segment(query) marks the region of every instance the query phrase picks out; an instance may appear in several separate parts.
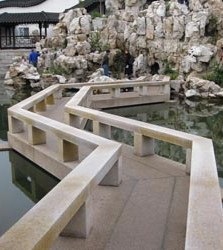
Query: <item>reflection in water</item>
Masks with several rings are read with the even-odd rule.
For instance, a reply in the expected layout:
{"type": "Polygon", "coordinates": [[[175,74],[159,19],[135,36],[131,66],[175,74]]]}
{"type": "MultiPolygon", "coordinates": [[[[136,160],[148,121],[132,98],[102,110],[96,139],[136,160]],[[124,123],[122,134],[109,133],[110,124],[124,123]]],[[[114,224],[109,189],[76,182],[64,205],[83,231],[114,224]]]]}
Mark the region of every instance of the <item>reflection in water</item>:
{"type": "Polygon", "coordinates": [[[22,192],[34,202],[36,203],[37,202],[47,194],[53,187],[57,185],[58,181],[58,179],[48,173],[33,163],[27,160],[26,161],[24,165],[24,159],[22,156],[11,151],[10,153],[9,151],[9,157],[11,164],[12,176],[12,180],[13,184],[17,186],[22,192]]]}
{"type": "MultiPolygon", "coordinates": [[[[25,214],[29,209],[52,189],[58,182],[58,180],[14,151],[10,151],[8,152],[0,152],[0,222],[0,235],[1,235],[25,214]]],[[[7,117],[7,109],[11,106],[6,104],[0,99],[0,141],[2,140],[7,141],[8,122],[7,117]]],[[[16,91],[11,99],[11,104],[14,104],[30,96],[30,90],[25,87],[16,91]]],[[[0,84],[2,84],[1,79],[0,84]]]]}
{"type": "Polygon", "coordinates": [[[1,219],[0,228],[0,235],[2,234],[27,212],[30,208],[51,190],[59,181],[54,177],[31,162],[27,160],[17,153],[13,151],[7,152],[0,152],[0,167],[1,171],[0,178],[0,221],[1,219]]]}
{"type": "MultiPolygon", "coordinates": [[[[215,103],[206,101],[196,102],[187,101],[186,102],[164,103],[130,107],[125,107],[118,109],[108,109],[106,112],[127,117],[129,118],[162,126],[209,138],[211,138],[213,141],[217,164],[219,169],[223,169],[223,152],[222,148],[223,146],[223,108],[222,103],[215,103]]],[[[163,156],[182,162],[185,162],[185,151],[180,147],[166,143],[160,142],[156,142],[156,153],[163,156]]],[[[113,134],[114,138],[132,144],[132,135],[130,136],[128,132],[113,129],[113,134]]]]}
{"type": "Polygon", "coordinates": [[[6,141],[7,139],[8,124],[7,119],[7,107],[8,109],[9,105],[1,105],[1,102],[0,105],[0,139],[6,141]]]}

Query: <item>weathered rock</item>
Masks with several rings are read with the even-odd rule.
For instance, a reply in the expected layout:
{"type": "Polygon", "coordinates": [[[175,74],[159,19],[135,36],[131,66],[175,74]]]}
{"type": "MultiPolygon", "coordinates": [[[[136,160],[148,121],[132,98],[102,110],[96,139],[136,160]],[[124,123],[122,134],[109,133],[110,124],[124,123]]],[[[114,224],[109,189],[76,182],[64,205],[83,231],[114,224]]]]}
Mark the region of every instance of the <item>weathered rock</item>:
{"type": "Polygon", "coordinates": [[[207,98],[208,97],[212,94],[217,95],[221,92],[221,87],[214,83],[214,82],[198,78],[199,77],[189,76],[186,80],[185,86],[184,87],[186,91],[185,92],[185,96],[188,97],[195,96],[199,96],[203,98],[207,98]]]}
{"type": "MultiPolygon", "coordinates": [[[[106,0],[105,2],[109,15],[108,17],[98,18],[92,19],[87,13],[85,9],[74,9],[60,15],[59,22],[54,28],[52,37],[47,39],[39,45],[49,46],[48,54],[44,55],[44,51],[39,59],[38,67],[42,70],[46,72],[50,71],[59,73],[72,74],[71,76],[79,80],[85,79],[92,72],[101,65],[104,50],[110,49],[110,64],[113,65],[113,56],[118,49],[121,50],[128,49],[135,59],[134,68],[135,75],[141,75],[151,71],[151,73],[163,72],[165,65],[170,65],[174,70],[178,70],[186,75],[192,72],[204,72],[213,58],[217,58],[219,63],[219,55],[221,46],[223,46],[223,6],[222,1],[204,0],[190,0],[189,7],[185,4],[180,4],[177,0],[165,1],[153,1],[149,3],[145,0],[106,0]],[[216,46],[214,43],[214,37],[218,39],[216,46]],[[155,71],[150,69],[155,65],[157,68],[155,71]],[[214,28],[215,18],[219,18],[218,19],[214,28]],[[50,53],[50,48],[54,49],[50,53]],[[210,36],[213,33],[215,37],[210,36]]],[[[11,84],[11,79],[17,78],[18,71],[23,82],[29,81],[34,87],[39,80],[38,75],[31,71],[28,65],[18,65],[10,69],[7,78],[8,83],[11,84]]],[[[205,97],[207,92],[195,89],[201,95],[205,97]]],[[[212,88],[207,83],[203,87],[212,88]]],[[[209,95],[215,93],[208,91],[209,95]]],[[[184,91],[188,91],[187,86],[184,91]]]]}
{"type": "Polygon", "coordinates": [[[185,93],[185,95],[187,98],[196,97],[200,97],[200,94],[194,89],[189,89],[191,90],[187,90],[185,93]]]}

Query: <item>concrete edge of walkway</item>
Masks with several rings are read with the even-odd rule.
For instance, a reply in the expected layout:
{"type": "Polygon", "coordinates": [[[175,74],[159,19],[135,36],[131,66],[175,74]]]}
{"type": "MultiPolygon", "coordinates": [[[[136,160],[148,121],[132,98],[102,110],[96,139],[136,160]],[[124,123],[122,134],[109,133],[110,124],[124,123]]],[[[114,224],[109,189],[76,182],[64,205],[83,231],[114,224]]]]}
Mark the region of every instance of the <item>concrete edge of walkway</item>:
{"type": "Polygon", "coordinates": [[[5,141],[1,142],[0,140],[0,151],[7,151],[12,149],[8,143],[9,142],[3,142],[5,141]]]}

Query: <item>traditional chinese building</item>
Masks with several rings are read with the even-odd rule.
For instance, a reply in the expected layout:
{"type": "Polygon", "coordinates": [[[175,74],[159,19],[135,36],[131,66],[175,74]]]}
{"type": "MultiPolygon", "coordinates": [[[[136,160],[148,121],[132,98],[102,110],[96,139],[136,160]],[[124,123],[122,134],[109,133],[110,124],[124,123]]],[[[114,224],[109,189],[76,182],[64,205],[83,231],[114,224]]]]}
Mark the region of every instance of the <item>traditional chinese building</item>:
{"type": "Polygon", "coordinates": [[[59,20],[59,13],[61,13],[72,8],[79,7],[85,7],[88,11],[92,11],[94,9],[104,13],[105,9],[104,4],[105,0],[89,0],[85,1],[73,0],[66,0],[61,4],[62,0],[0,0],[0,49],[27,48],[34,47],[34,44],[42,38],[50,35],[53,27],[59,20]]]}

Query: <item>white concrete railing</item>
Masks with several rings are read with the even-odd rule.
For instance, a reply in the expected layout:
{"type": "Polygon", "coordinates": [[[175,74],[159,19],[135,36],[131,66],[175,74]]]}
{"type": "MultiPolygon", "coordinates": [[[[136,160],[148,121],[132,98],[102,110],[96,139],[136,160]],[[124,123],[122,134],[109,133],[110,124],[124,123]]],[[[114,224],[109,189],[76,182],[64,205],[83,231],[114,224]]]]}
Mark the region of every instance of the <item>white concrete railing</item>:
{"type": "Polygon", "coordinates": [[[89,94],[91,87],[83,87],[81,91],[76,94],[65,106],[65,117],[68,124],[75,126],[80,127],[80,119],[87,119],[93,121],[93,133],[108,138],[111,136],[111,127],[120,128],[134,133],[134,151],[137,155],[144,156],[149,154],[153,154],[153,139],[157,139],[181,146],[187,149],[186,170],[190,175],[190,183],[186,238],[185,245],[185,249],[199,249],[203,250],[218,249],[223,249],[223,224],[221,196],[218,180],[217,171],[213,147],[212,140],[178,131],[125,118],[109,114],[86,107],[82,107],[83,102],[89,94]]]}
{"type": "MultiPolygon", "coordinates": [[[[139,155],[145,155],[153,153],[153,139],[163,140],[171,143],[179,145],[187,149],[187,171],[191,173],[188,210],[187,227],[185,249],[222,249],[223,244],[222,237],[223,232],[221,200],[212,141],[208,139],[153,125],[107,114],[99,111],[93,110],[88,107],[92,105],[94,97],[92,87],[83,87],[66,106],[66,121],[74,125],[81,126],[80,120],[89,119],[93,121],[93,132],[105,137],[110,137],[110,126],[116,127],[134,132],[134,150],[139,155]]],[[[64,207],[58,207],[57,216],[55,216],[60,222],[51,219],[49,223],[44,223],[44,231],[41,226],[35,235],[33,231],[28,233],[24,231],[24,237],[22,241],[27,238],[32,238],[31,243],[35,242],[36,245],[20,248],[23,249],[45,249],[44,241],[48,242],[48,246],[59,233],[73,215],[67,219],[67,210],[71,209],[67,206],[65,214],[64,207]],[[59,215],[60,211],[62,215],[59,215]]],[[[33,106],[38,110],[44,107],[47,99],[52,101],[52,94],[60,89],[78,87],[78,84],[74,85],[64,85],[51,87],[49,90],[44,91],[43,95],[40,93],[35,103],[25,101],[18,104],[17,109],[13,111],[10,115],[16,119],[28,119],[28,122],[32,122],[30,112],[20,109],[25,108],[31,110],[33,106]],[[17,110],[29,113],[21,113],[17,110]]],[[[0,248],[2,249],[13,249],[14,243],[18,246],[18,238],[10,246],[12,248],[1,248],[13,238],[18,229],[22,229],[16,225],[7,234],[0,239],[0,248]]],[[[59,190],[65,186],[58,186],[44,198],[42,203],[37,204],[38,209],[42,210],[45,206],[44,202],[50,201],[49,203],[55,204],[55,196],[59,190]]],[[[79,166],[60,183],[65,183],[72,180],[76,169],[80,170],[79,166]]],[[[46,214],[46,218],[42,212],[38,215],[39,221],[47,221],[49,214],[43,210],[46,214]]],[[[24,218],[28,218],[25,224],[33,218],[32,210],[20,220],[19,225],[24,218]]],[[[82,183],[80,195],[86,196],[82,192],[87,183],[82,183]]],[[[88,160],[86,164],[82,162],[87,169],[82,175],[92,170],[87,166],[88,160]]],[[[71,201],[79,203],[79,196],[75,194],[76,199],[71,201]]],[[[69,194],[67,194],[69,198],[67,202],[65,197],[64,202],[68,204],[71,202],[69,194]]],[[[36,122],[39,117],[37,114],[33,114],[36,122]]],[[[98,85],[93,87],[101,88],[105,88],[105,86],[98,85]]],[[[59,125],[57,122],[53,121],[55,128],[59,125]]],[[[83,133],[83,138],[88,135],[83,133]]],[[[99,145],[96,150],[101,147],[99,145]]],[[[83,86],[80,83],[79,87],[83,86]]],[[[49,123],[49,120],[44,121],[49,123]]],[[[115,160],[111,163],[114,164],[115,160]]]]}
{"type": "Polygon", "coordinates": [[[22,144],[18,145],[24,145],[24,141],[28,140],[29,149],[25,148],[26,153],[31,155],[31,157],[36,157],[36,147],[47,144],[46,135],[48,132],[57,139],[57,157],[59,162],[78,160],[78,144],[83,145],[90,146],[93,151],[85,158],[52,190],[27,213],[11,228],[0,238],[0,249],[14,249],[18,250],[43,249],[48,249],[59,234],[68,235],[74,235],[80,237],[86,237],[90,231],[91,225],[89,212],[90,208],[91,193],[93,189],[97,184],[118,186],[120,182],[121,160],[121,146],[120,144],[77,129],[60,122],[44,117],[36,113],[30,112],[36,110],[41,111],[46,109],[48,104],[52,105],[55,101],[55,95],[60,89],[60,85],[49,87],[49,88],[27,99],[12,107],[8,110],[9,122],[9,143],[13,146],[13,140],[16,140],[15,147],[19,137],[22,144]]]}

